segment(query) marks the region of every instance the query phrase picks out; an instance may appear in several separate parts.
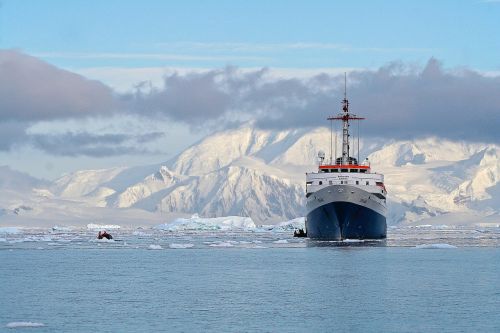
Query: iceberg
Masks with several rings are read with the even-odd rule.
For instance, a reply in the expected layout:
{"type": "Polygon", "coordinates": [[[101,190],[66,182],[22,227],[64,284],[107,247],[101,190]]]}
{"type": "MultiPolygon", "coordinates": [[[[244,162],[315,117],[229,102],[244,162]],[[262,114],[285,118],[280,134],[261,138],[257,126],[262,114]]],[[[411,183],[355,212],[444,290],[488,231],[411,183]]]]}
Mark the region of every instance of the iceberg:
{"type": "Polygon", "coordinates": [[[161,224],[156,226],[156,229],[168,231],[218,231],[241,230],[250,230],[255,229],[255,225],[251,218],[247,217],[233,216],[210,218],[202,218],[196,214],[189,218],[179,218],[170,223],[161,224]]]}
{"type": "Polygon", "coordinates": [[[102,225],[96,224],[90,223],[92,224],[87,224],[87,229],[94,230],[104,230],[115,229],[119,229],[122,227],[118,225],[102,225]]]}
{"type": "Polygon", "coordinates": [[[305,231],[305,217],[301,217],[279,223],[278,224],[274,225],[265,225],[261,226],[261,230],[267,231],[280,232],[292,232],[297,229],[304,229],[305,231]]]}

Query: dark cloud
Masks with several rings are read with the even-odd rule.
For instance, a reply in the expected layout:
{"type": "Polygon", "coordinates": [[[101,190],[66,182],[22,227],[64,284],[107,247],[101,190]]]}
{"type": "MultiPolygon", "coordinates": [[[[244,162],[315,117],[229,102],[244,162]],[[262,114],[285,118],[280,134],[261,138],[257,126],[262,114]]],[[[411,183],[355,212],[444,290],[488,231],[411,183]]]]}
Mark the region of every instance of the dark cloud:
{"type": "Polygon", "coordinates": [[[207,121],[213,121],[227,114],[234,108],[234,103],[238,101],[240,96],[253,86],[260,78],[264,71],[258,71],[247,74],[238,74],[235,68],[229,67],[222,70],[215,70],[203,73],[193,73],[182,76],[177,73],[164,77],[164,87],[160,89],[151,89],[146,93],[142,93],[139,88],[135,96],[129,96],[128,100],[132,102],[132,111],[145,116],[166,116],[170,119],[196,125],[202,124],[207,121]]]}
{"type": "Polygon", "coordinates": [[[0,151],[7,151],[17,144],[21,144],[27,142],[27,137],[26,130],[28,126],[26,123],[19,122],[15,121],[3,121],[2,122],[0,118],[0,151]]]}
{"type": "Polygon", "coordinates": [[[352,110],[368,117],[369,123],[364,126],[365,131],[374,135],[399,138],[407,138],[431,135],[455,139],[500,142],[500,133],[498,129],[500,125],[500,77],[487,77],[470,70],[445,71],[437,60],[431,59],[423,70],[406,73],[406,68],[401,65],[386,66],[375,72],[358,72],[351,76],[357,83],[349,93],[352,103],[352,110]]]}
{"type": "Polygon", "coordinates": [[[29,137],[31,144],[35,147],[49,154],[61,156],[78,156],[105,157],[121,155],[127,155],[148,154],[153,152],[146,149],[137,147],[138,144],[144,144],[161,138],[164,134],[159,132],[155,132],[141,135],[115,134],[94,134],[82,132],[79,133],[68,132],[61,134],[36,134],[29,137]]]}
{"type": "Polygon", "coordinates": [[[62,119],[109,114],[115,109],[115,100],[111,89],[98,81],[93,81],[76,74],[56,67],[36,58],[14,50],[0,50],[0,117],[3,122],[13,120],[31,122],[41,120],[62,119]]]}
{"type": "Polygon", "coordinates": [[[144,149],[136,148],[136,144],[144,144],[159,138],[164,134],[155,132],[141,135],[117,134],[108,134],[98,135],[87,133],[66,133],[57,135],[29,134],[26,129],[40,121],[46,121],[81,118],[110,116],[119,111],[120,100],[112,89],[98,81],[89,80],[77,74],[58,68],[32,56],[13,50],[0,50],[0,151],[12,150],[16,145],[29,144],[50,154],[66,156],[76,156],[83,155],[99,157],[128,154],[137,154],[150,153],[144,149]]]}
{"type": "MultiPolygon", "coordinates": [[[[250,121],[260,128],[278,129],[325,126],[327,116],[339,113],[343,96],[343,75],[335,76],[322,74],[306,79],[293,78],[287,79],[274,77],[265,69],[247,72],[232,67],[200,73],[166,75],[163,88],[155,88],[145,82],[138,84],[135,93],[120,96],[103,84],[55,67],[34,57],[12,50],[0,50],[0,151],[12,149],[15,145],[28,143],[50,154],[69,156],[103,156],[148,153],[136,147],[159,138],[162,133],[153,133],[137,136],[126,134],[110,134],[68,133],[57,135],[28,135],[26,129],[40,121],[113,116],[121,113],[156,119],[164,119],[187,124],[197,128],[228,128],[250,121]]],[[[394,63],[374,71],[354,71],[348,75],[348,94],[351,104],[351,111],[367,118],[367,123],[361,125],[364,134],[389,138],[410,138],[430,135],[453,139],[500,142],[500,77],[489,77],[467,69],[445,70],[438,61],[432,59],[422,68],[394,63]]]]}
{"type": "MultiPolygon", "coordinates": [[[[364,133],[389,138],[408,138],[430,135],[454,139],[500,141],[500,116],[500,77],[488,77],[470,70],[444,70],[438,61],[431,59],[423,69],[396,63],[383,67],[376,71],[355,71],[348,75],[348,97],[351,103],[351,111],[366,117],[370,123],[361,125],[364,133]]],[[[210,123],[219,125],[254,120],[258,127],[280,129],[326,125],[326,116],[340,113],[340,102],[343,97],[343,76],[318,75],[309,79],[268,79],[264,70],[242,74],[233,67],[204,73],[181,76],[175,74],[165,78],[165,88],[145,93],[138,92],[134,97],[136,112],[150,116],[162,116],[197,126],[210,123]]]]}

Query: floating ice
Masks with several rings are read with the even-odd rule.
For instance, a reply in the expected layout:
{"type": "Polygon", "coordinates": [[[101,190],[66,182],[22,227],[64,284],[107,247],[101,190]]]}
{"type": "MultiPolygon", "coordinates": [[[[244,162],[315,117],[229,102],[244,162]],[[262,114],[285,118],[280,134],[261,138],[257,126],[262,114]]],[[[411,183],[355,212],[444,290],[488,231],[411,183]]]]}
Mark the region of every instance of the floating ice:
{"type": "Polygon", "coordinates": [[[444,243],[437,243],[435,244],[425,244],[417,245],[416,248],[421,249],[450,249],[457,248],[456,246],[444,243]]]}
{"type": "Polygon", "coordinates": [[[149,249],[154,250],[159,250],[163,249],[162,246],[154,244],[151,244],[149,247],[149,249]]]}
{"type": "Polygon", "coordinates": [[[440,224],[442,225],[435,225],[431,228],[436,229],[446,229],[450,228],[449,226],[445,224],[440,224]]]}
{"type": "Polygon", "coordinates": [[[161,224],[155,227],[157,229],[169,231],[185,231],[189,230],[194,231],[215,231],[219,230],[223,231],[234,230],[245,230],[254,229],[255,225],[251,218],[247,217],[234,216],[210,218],[201,218],[196,214],[189,218],[179,218],[170,223],[161,224]]]}
{"type": "Polygon", "coordinates": [[[284,239],[279,239],[281,240],[277,240],[272,243],[279,244],[287,244],[288,242],[288,241],[284,239]]]}
{"type": "Polygon", "coordinates": [[[6,325],[7,328],[14,328],[31,327],[41,327],[46,326],[42,323],[34,322],[11,322],[6,325]]]}
{"type": "Polygon", "coordinates": [[[208,246],[215,247],[233,247],[234,245],[232,243],[228,242],[216,242],[218,243],[213,243],[208,246]]]}
{"type": "Polygon", "coordinates": [[[132,234],[135,236],[151,236],[150,234],[140,231],[134,231],[132,234]]]}
{"type": "Polygon", "coordinates": [[[413,227],[418,228],[430,228],[434,226],[430,224],[423,224],[421,225],[416,225],[413,227]]]}
{"type": "Polygon", "coordinates": [[[96,224],[90,223],[92,224],[87,224],[87,229],[96,230],[101,230],[114,229],[118,229],[122,228],[118,225],[102,225],[96,224]]]}
{"type": "Polygon", "coordinates": [[[304,217],[300,217],[287,221],[281,222],[275,225],[264,225],[260,227],[261,231],[286,232],[288,232],[292,231],[292,232],[297,229],[305,229],[305,219],[304,217]]]}
{"type": "Polygon", "coordinates": [[[194,244],[188,243],[182,243],[184,244],[178,243],[172,243],[168,246],[172,249],[182,249],[191,248],[195,245],[194,244]]]}
{"type": "Polygon", "coordinates": [[[61,226],[55,225],[51,228],[53,232],[54,231],[72,231],[72,228],[68,227],[61,226]]]}
{"type": "Polygon", "coordinates": [[[358,243],[363,242],[366,240],[358,239],[344,239],[343,242],[346,243],[358,243]]]}

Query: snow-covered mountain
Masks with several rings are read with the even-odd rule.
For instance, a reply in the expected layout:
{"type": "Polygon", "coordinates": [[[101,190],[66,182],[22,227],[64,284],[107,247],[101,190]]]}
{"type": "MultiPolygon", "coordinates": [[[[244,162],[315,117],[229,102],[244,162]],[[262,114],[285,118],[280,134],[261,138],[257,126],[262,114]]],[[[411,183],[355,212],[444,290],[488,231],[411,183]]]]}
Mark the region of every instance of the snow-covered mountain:
{"type": "MultiPolygon", "coordinates": [[[[330,132],[324,128],[282,131],[261,130],[247,126],[213,134],[189,148],[171,160],[164,163],[142,167],[79,171],[62,177],[48,186],[37,184],[33,187],[43,188],[53,197],[80,203],[85,206],[112,209],[131,209],[161,214],[182,213],[210,217],[234,215],[249,216],[258,224],[270,224],[304,215],[304,172],[316,170],[316,157],[319,150],[329,153],[330,132]]],[[[452,216],[461,221],[465,219],[499,221],[498,210],[500,201],[498,145],[456,142],[432,138],[410,141],[394,141],[372,140],[368,143],[361,141],[360,157],[368,156],[374,171],[384,173],[389,194],[389,223],[410,223],[423,220],[427,221],[445,216],[452,216]]]]}

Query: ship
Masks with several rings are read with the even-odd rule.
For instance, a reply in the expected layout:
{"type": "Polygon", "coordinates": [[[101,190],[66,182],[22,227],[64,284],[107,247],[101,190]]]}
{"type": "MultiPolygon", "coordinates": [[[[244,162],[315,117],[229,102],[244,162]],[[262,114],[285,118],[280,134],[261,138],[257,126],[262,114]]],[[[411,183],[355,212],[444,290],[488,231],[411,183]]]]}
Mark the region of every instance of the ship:
{"type": "MultiPolygon", "coordinates": [[[[342,112],[335,116],[331,116],[326,119],[330,121],[330,155],[327,159],[323,151],[318,151],[318,168],[317,172],[306,173],[306,219],[305,224],[307,237],[312,239],[342,241],[348,239],[386,239],[387,228],[386,219],[387,210],[386,203],[387,191],[384,184],[384,174],[372,172],[368,158],[359,164],[359,121],[366,119],[350,113],[345,78],[344,87],[344,98],[342,102],[342,112]],[[335,131],[335,149],[333,149],[333,124],[338,120],[341,124],[341,156],[337,157],[337,131],[335,131]],[[357,159],[351,146],[350,125],[356,121],[358,125],[357,146],[357,159]]],[[[356,143],[353,139],[354,148],[356,143]]]]}

